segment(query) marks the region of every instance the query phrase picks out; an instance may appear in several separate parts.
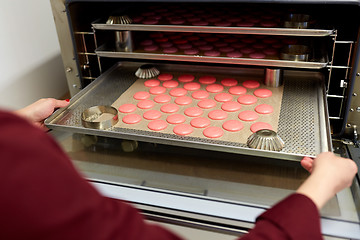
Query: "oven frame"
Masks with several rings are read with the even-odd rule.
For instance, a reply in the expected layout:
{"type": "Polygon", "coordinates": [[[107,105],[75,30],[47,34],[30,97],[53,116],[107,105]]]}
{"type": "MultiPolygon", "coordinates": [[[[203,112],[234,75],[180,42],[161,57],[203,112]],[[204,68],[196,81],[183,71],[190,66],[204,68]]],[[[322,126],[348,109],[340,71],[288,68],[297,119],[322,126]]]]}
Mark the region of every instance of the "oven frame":
{"type": "MultiPolygon", "coordinates": [[[[192,203],[190,204],[195,206],[202,201],[214,202],[212,209],[216,209],[216,205],[221,203],[217,200],[209,199],[176,192],[166,191],[137,186],[107,182],[100,179],[88,179],[93,185],[106,196],[116,199],[124,199],[134,204],[141,210],[148,219],[152,219],[156,221],[170,223],[234,235],[243,235],[253,226],[256,216],[267,209],[250,206],[236,206],[242,214],[232,219],[219,213],[213,213],[206,209],[202,213],[195,209],[187,209],[187,207],[180,203],[179,198],[191,199],[192,203]],[[146,203],[142,200],[161,193],[162,197],[168,197],[168,201],[179,205],[175,206],[171,206],[165,203],[160,205],[158,201],[153,200],[146,203]]],[[[69,15],[68,6],[69,2],[97,2],[90,0],[50,0],[56,28],[69,90],[71,96],[75,95],[83,89],[82,82],[81,66],[79,64],[72,28],[72,24],[69,15]]],[[[359,155],[354,154],[354,152],[358,153],[359,142],[358,131],[357,129],[360,125],[360,48],[358,43],[354,48],[353,57],[349,60],[352,64],[349,69],[347,91],[351,93],[347,95],[344,101],[344,117],[342,130],[334,137],[340,139],[351,154],[349,156],[353,158],[360,167],[359,155]]],[[[334,236],[342,238],[353,238],[360,235],[360,231],[359,224],[323,218],[321,218],[322,231],[324,235],[334,236]]],[[[307,4],[338,4],[349,5],[360,8],[360,0],[345,1],[335,0],[320,1],[312,0],[293,1],[277,0],[227,1],[191,1],[184,0],[176,2],[217,2],[264,3],[307,4]]],[[[355,178],[352,190],[358,196],[360,195],[359,190],[359,175],[355,178]]],[[[229,212],[234,211],[233,203],[224,201],[224,207],[229,208],[229,212]]],[[[108,0],[105,2],[127,2],[116,0],[108,0]]],[[[135,0],[131,2],[144,2],[135,0]]],[[[169,2],[167,1],[157,1],[160,2],[169,2]]]]}

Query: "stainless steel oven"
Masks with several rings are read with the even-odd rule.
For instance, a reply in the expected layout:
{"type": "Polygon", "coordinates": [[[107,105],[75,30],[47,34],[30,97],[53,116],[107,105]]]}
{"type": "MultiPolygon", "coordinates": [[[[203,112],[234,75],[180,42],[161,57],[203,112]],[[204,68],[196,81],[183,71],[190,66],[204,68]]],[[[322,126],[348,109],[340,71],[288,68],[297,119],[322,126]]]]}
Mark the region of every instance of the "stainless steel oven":
{"type": "MultiPolygon", "coordinates": [[[[315,156],[322,151],[334,151],[343,156],[350,157],[359,164],[360,153],[357,127],[360,123],[360,104],[359,27],[360,1],[142,1],[113,1],[51,0],[52,7],[71,98],[70,107],[58,111],[46,121],[47,126],[53,129],[52,133],[70,156],[75,164],[98,189],[107,196],[128,200],[140,208],[149,219],[237,235],[241,235],[254,225],[256,216],[293,191],[306,179],[307,173],[300,166],[299,161],[304,156],[315,156]],[[168,94],[186,122],[191,126],[185,105],[197,108],[203,95],[193,96],[194,91],[210,94],[219,110],[224,110],[225,97],[239,97],[231,107],[241,106],[243,112],[250,112],[256,106],[239,100],[246,82],[257,86],[247,86],[248,95],[257,95],[257,105],[271,106],[273,119],[255,109],[258,122],[272,126],[270,133],[258,134],[250,120],[244,119],[234,110],[227,110],[227,115],[236,117],[238,130],[230,130],[215,116],[208,115],[215,130],[221,129],[221,137],[218,133],[183,129],[181,133],[173,127],[149,126],[154,115],[145,117],[145,111],[153,107],[141,107],[138,100],[150,100],[159,104],[153,113],[164,112],[160,105],[165,105],[156,96],[168,94]],[[120,110],[122,106],[137,106],[138,114],[146,119],[139,123],[136,119],[124,120],[131,109],[120,110]],[[188,90],[182,100],[191,102],[176,102],[177,93],[169,91],[180,86],[188,90]],[[222,89],[221,95],[214,89],[208,89],[211,79],[216,79],[212,84],[222,89]],[[135,94],[146,92],[146,97],[136,99],[135,94]],[[262,94],[270,93],[269,101],[262,94]],[[167,87],[155,85],[167,82],[167,87]]],[[[323,235],[347,239],[360,239],[360,208],[359,175],[350,188],[342,191],[325,206],[321,213],[323,235]]],[[[166,117],[162,122],[172,123],[166,117]]],[[[206,115],[211,113],[204,107],[206,115]]]]}

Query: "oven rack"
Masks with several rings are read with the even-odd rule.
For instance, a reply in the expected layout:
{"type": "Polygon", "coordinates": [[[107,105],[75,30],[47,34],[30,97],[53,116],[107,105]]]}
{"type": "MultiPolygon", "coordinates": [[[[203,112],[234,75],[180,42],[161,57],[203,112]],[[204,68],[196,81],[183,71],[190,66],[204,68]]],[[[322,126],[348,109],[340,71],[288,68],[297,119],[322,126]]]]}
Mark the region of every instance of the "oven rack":
{"type": "Polygon", "coordinates": [[[200,55],[190,55],[170,54],[156,53],[132,52],[128,52],[114,51],[114,49],[110,47],[106,44],[96,48],[95,53],[100,57],[118,58],[139,59],[155,60],[176,61],[198,62],[207,63],[215,63],[230,64],[247,65],[269,67],[297,68],[310,69],[321,69],[327,67],[328,63],[327,56],[323,56],[322,59],[315,61],[293,61],[283,60],[263,59],[241,58],[219,57],[212,57],[200,55]]]}
{"type": "MultiPolygon", "coordinates": [[[[112,128],[107,130],[91,129],[83,127],[81,121],[81,114],[87,108],[98,105],[110,105],[137,80],[135,73],[137,69],[145,63],[119,62],[112,67],[72,98],[70,105],[66,108],[60,109],[45,121],[46,126],[51,129],[108,137],[170,145],[224,152],[257,156],[294,161],[299,161],[304,156],[314,157],[321,152],[331,150],[331,137],[324,91],[324,86],[322,77],[314,72],[289,71],[284,74],[284,92],[281,105],[278,133],[285,142],[285,148],[279,152],[260,150],[248,148],[246,144],[194,137],[180,136],[158,132],[152,132],[140,130],[123,128],[112,128]]],[[[261,69],[244,69],[229,67],[218,67],[183,65],[157,64],[156,67],[161,71],[198,73],[209,74],[227,74],[233,77],[243,75],[257,77],[265,75],[261,69]]]]}
{"type": "Polygon", "coordinates": [[[155,25],[133,24],[110,24],[100,23],[96,21],[92,23],[92,27],[97,30],[129,31],[157,31],[180,32],[192,32],[199,33],[197,32],[208,33],[235,34],[243,34],[266,35],[293,36],[304,37],[318,37],[333,36],[336,32],[335,30],[319,29],[302,29],[282,28],[248,27],[228,27],[206,26],[197,26],[175,25],[155,25]]]}

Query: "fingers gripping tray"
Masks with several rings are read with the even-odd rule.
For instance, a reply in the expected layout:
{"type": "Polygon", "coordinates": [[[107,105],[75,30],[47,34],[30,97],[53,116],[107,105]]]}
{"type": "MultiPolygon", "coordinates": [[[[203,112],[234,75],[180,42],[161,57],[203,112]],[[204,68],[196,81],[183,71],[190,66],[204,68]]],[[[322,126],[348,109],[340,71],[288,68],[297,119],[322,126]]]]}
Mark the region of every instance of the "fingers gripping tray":
{"type": "Polygon", "coordinates": [[[155,65],[161,74],[150,78],[140,78],[138,72],[145,63],[133,63],[123,62],[115,65],[72,98],[69,107],[58,110],[44,122],[48,128],[86,134],[194,148],[216,151],[268,157],[280,159],[298,161],[304,156],[313,157],[321,152],[331,150],[331,138],[324,92],[324,84],[321,74],[314,72],[286,71],[283,77],[283,85],[279,87],[269,87],[264,84],[264,69],[239,69],[241,68],[159,64],[155,65]],[[284,143],[282,150],[273,151],[250,148],[246,145],[248,137],[260,129],[269,129],[275,131],[284,143]],[[95,116],[83,115],[96,106],[105,106],[112,109],[111,114],[106,111],[98,111],[95,116]],[[83,122],[94,122],[91,126],[103,126],[102,122],[110,123],[101,128],[90,127],[83,122]]]}

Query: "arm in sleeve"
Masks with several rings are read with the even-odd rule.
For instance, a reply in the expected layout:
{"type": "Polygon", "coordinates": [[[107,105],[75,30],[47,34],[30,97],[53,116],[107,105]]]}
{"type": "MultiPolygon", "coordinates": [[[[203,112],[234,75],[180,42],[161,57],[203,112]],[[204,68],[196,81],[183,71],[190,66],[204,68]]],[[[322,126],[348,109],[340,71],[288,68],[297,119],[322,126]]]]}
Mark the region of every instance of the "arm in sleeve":
{"type": "Polygon", "coordinates": [[[165,229],[154,225],[147,224],[140,213],[127,203],[101,196],[75,169],[70,160],[50,136],[32,126],[24,120],[11,114],[0,111],[0,188],[2,192],[0,200],[0,239],[11,239],[62,240],[97,239],[108,240],[121,239],[125,240],[160,239],[178,240],[178,237],[165,229]]]}
{"type": "Polygon", "coordinates": [[[259,240],[263,239],[272,240],[280,240],[284,239],[299,240],[309,239],[313,240],[322,239],[320,224],[320,217],[317,208],[310,198],[309,198],[304,195],[295,193],[289,196],[262,214],[258,217],[255,226],[248,234],[241,238],[241,240],[249,240],[254,239],[259,240]]]}

